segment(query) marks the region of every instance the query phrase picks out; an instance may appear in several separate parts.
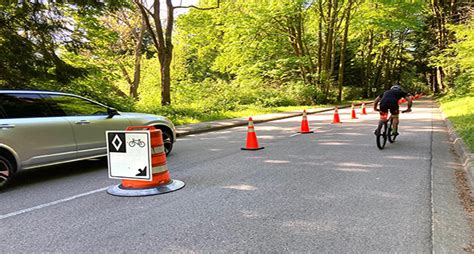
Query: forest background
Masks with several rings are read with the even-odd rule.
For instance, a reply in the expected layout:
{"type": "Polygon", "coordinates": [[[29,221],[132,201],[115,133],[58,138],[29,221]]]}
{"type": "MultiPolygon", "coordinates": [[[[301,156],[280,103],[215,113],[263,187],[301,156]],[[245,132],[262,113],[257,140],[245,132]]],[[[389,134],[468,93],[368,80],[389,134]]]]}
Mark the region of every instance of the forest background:
{"type": "Polygon", "coordinates": [[[347,101],[372,99],[392,85],[398,83],[411,93],[433,94],[439,98],[443,109],[474,152],[474,4],[472,0],[391,1],[387,0],[178,0],[86,0],[68,1],[26,0],[14,1],[0,0],[0,89],[37,89],[69,92],[90,98],[124,111],[150,112],[167,116],[177,124],[181,124],[326,104],[336,104],[347,101]]]}

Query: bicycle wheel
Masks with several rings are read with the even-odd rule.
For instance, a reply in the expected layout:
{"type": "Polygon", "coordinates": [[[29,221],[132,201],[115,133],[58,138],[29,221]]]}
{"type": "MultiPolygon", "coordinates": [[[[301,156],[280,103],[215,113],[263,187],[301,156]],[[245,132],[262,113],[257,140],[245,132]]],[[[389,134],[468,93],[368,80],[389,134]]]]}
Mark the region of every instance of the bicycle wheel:
{"type": "Polygon", "coordinates": [[[380,121],[378,127],[376,131],[376,140],[377,146],[380,150],[384,149],[387,139],[387,123],[382,121],[380,121]]]}
{"type": "Polygon", "coordinates": [[[388,126],[388,130],[387,137],[388,135],[388,140],[390,143],[394,143],[397,136],[398,135],[393,135],[392,132],[392,126],[393,122],[391,118],[388,126]]]}

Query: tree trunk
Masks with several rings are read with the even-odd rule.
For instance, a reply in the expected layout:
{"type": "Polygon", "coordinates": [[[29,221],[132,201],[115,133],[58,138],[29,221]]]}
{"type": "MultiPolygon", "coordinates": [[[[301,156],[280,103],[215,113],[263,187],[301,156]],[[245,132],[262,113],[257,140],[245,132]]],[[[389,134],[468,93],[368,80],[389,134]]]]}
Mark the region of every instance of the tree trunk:
{"type": "MultiPolygon", "coordinates": [[[[329,70],[332,51],[333,41],[334,28],[335,20],[335,13],[332,12],[333,9],[335,4],[333,4],[333,0],[329,0],[328,1],[328,18],[329,22],[327,25],[326,41],[326,45],[324,61],[324,71],[327,73],[329,70]]],[[[334,0],[337,3],[338,0],[334,0]]]]}
{"type": "Polygon", "coordinates": [[[365,85],[367,89],[367,97],[370,97],[371,90],[374,86],[371,85],[371,81],[370,77],[372,76],[372,53],[374,36],[373,35],[373,31],[371,30],[369,34],[369,42],[367,56],[367,61],[365,73],[365,85]]]}
{"type": "Polygon", "coordinates": [[[324,63],[324,71],[325,97],[327,98],[330,88],[333,70],[333,60],[335,56],[336,39],[334,35],[336,33],[335,28],[336,30],[336,20],[338,13],[338,6],[339,0],[328,0],[328,18],[329,22],[327,25],[326,48],[324,63]]]}
{"type": "Polygon", "coordinates": [[[375,68],[377,68],[376,71],[372,85],[372,87],[376,87],[379,88],[382,86],[378,83],[381,78],[382,71],[383,67],[383,63],[385,62],[385,57],[386,47],[384,47],[381,54],[378,57],[377,64],[376,62],[375,68]]]}
{"type": "Polygon", "coordinates": [[[170,64],[171,66],[171,56],[169,56],[165,58],[161,68],[161,79],[162,87],[161,91],[162,101],[162,106],[170,105],[171,103],[170,91],[171,85],[170,64]]]}
{"type": "Polygon", "coordinates": [[[344,31],[344,33],[341,47],[340,58],[338,77],[338,99],[337,97],[338,102],[342,102],[342,94],[344,78],[345,58],[345,54],[348,38],[348,34],[350,22],[350,15],[353,1],[349,0],[345,26],[344,31]]]}
{"type": "Polygon", "coordinates": [[[437,90],[439,93],[443,93],[445,88],[445,86],[443,82],[444,72],[442,68],[443,67],[436,67],[435,72],[436,70],[436,80],[437,90]]]}
{"type": "Polygon", "coordinates": [[[219,8],[220,0],[217,0],[217,7],[201,8],[194,5],[184,6],[173,6],[172,0],[166,0],[166,12],[167,16],[166,21],[166,28],[163,27],[161,19],[160,0],[154,0],[152,5],[153,13],[146,5],[147,1],[143,0],[134,0],[134,2],[138,7],[145,22],[146,27],[150,34],[154,45],[157,51],[160,64],[161,84],[161,103],[163,106],[171,104],[171,98],[170,94],[171,88],[171,76],[170,74],[173,48],[172,41],[172,35],[174,19],[174,9],[179,8],[193,8],[203,10],[207,10],[219,8]],[[152,25],[149,15],[153,21],[152,25]]]}
{"type": "Polygon", "coordinates": [[[145,29],[145,24],[142,20],[142,26],[141,24],[140,30],[137,37],[137,41],[134,54],[135,59],[134,72],[134,77],[133,81],[130,85],[130,96],[135,99],[138,99],[138,90],[140,82],[141,68],[142,50],[143,40],[145,29]]]}
{"type": "MultiPolygon", "coordinates": [[[[302,40],[301,29],[298,28],[299,24],[296,24],[300,21],[296,20],[299,18],[292,17],[288,17],[288,19],[286,23],[286,29],[288,32],[288,38],[293,49],[295,55],[298,59],[302,60],[305,56],[304,47],[303,49],[302,40]]],[[[299,65],[300,70],[300,74],[304,84],[308,84],[307,77],[307,70],[304,64],[304,62],[300,61],[298,65],[299,65]]]]}
{"type": "Polygon", "coordinates": [[[323,10],[322,1],[319,1],[318,7],[319,5],[319,11],[318,38],[319,43],[318,48],[318,73],[319,78],[320,80],[323,66],[323,44],[324,46],[323,37],[323,31],[322,33],[323,28],[324,16],[323,10]]]}
{"type": "MultiPolygon", "coordinates": [[[[432,0],[431,5],[432,9],[435,14],[437,31],[437,44],[439,50],[445,49],[448,42],[448,32],[446,28],[446,19],[444,13],[443,3],[437,0],[432,0]]],[[[435,93],[439,93],[443,92],[444,88],[444,73],[441,67],[437,66],[439,67],[435,67],[433,75],[433,87],[435,93]]]]}

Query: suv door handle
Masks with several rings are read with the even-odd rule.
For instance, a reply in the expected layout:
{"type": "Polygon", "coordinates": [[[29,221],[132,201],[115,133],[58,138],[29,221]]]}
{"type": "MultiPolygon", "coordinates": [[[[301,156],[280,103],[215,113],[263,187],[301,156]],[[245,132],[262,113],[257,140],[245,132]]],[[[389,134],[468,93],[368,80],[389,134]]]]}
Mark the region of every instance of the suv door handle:
{"type": "Polygon", "coordinates": [[[86,120],[82,120],[74,123],[77,123],[75,124],[82,125],[86,125],[92,123],[86,120]]]}
{"type": "Polygon", "coordinates": [[[0,124],[0,129],[10,129],[15,128],[15,125],[9,124],[0,124]]]}

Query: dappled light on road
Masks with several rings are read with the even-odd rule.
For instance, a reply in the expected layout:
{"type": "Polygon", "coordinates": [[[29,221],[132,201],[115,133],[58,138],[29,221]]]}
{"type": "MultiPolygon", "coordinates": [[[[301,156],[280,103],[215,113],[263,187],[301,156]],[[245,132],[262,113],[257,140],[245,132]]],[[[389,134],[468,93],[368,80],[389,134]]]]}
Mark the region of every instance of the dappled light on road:
{"type": "Polygon", "coordinates": [[[325,145],[330,145],[332,146],[337,145],[341,146],[346,145],[351,145],[351,143],[345,142],[337,142],[331,141],[333,142],[321,142],[318,144],[325,145]]]}
{"type": "Polygon", "coordinates": [[[335,170],[339,171],[350,172],[369,172],[369,170],[360,168],[336,168],[335,170]]]}
{"type": "Polygon", "coordinates": [[[342,167],[350,167],[367,168],[381,168],[384,166],[381,164],[363,164],[355,162],[344,162],[342,163],[338,163],[335,165],[342,167]]]}
{"type": "Polygon", "coordinates": [[[216,137],[202,137],[198,139],[201,140],[212,140],[225,139],[229,139],[229,137],[227,136],[218,136],[216,137]]]}
{"type": "Polygon", "coordinates": [[[239,184],[241,185],[236,185],[224,186],[221,188],[228,189],[240,190],[249,191],[253,191],[259,189],[254,186],[243,184],[239,184]]]}
{"type": "MultiPolygon", "coordinates": [[[[404,155],[388,155],[384,156],[385,159],[389,159],[406,160],[419,160],[423,158],[423,157],[412,156],[404,155]]],[[[427,159],[429,158],[424,158],[427,159]]]]}
{"type": "Polygon", "coordinates": [[[264,217],[269,215],[263,214],[259,214],[253,211],[244,210],[239,212],[242,214],[242,217],[247,218],[259,218],[264,217]]]}
{"type": "Polygon", "coordinates": [[[314,234],[317,232],[328,232],[335,231],[338,227],[338,222],[336,221],[322,220],[293,220],[291,221],[287,221],[282,224],[282,227],[286,230],[291,230],[294,234],[298,235],[299,234],[314,234]]]}
{"type": "Polygon", "coordinates": [[[290,161],[284,160],[266,160],[263,162],[267,163],[280,164],[285,164],[290,163],[290,161]]]}
{"type": "Polygon", "coordinates": [[[378,191],[370,191],[369,194],[385,198],[394,199],[402,199],[403,197],[403,196],[388,192],[378,191]]]}
{"type": "Polygon", "coordinates": [[[272,140],[283,136],[269,135],[260,135],[259,134],[258,139],[267,140],[272,140]]]}

